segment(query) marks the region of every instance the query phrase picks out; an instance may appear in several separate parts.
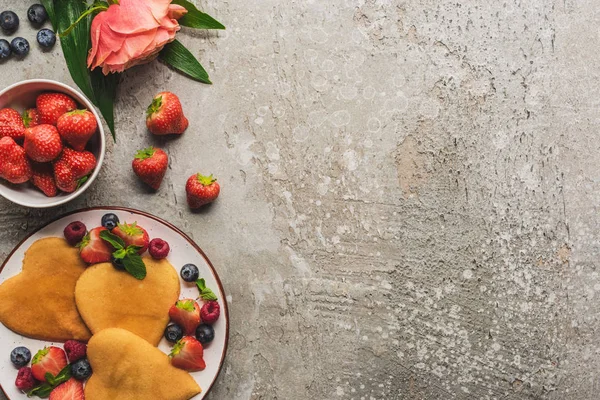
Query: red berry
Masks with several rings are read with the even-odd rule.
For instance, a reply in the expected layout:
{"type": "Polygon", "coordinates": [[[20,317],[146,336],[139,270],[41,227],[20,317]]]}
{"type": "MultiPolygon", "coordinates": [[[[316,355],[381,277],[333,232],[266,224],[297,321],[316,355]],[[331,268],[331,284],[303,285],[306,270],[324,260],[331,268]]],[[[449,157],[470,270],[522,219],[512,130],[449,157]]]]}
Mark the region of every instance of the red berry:
{"type": "Polygon", "coordinates": [[[24,138],[25,126],[22,118],[20,114],[15,110],[11,108],[4,108],[0,110],[0,138],[6,136],[11,137],[16,140],[21,140],[24,138]]]}
{"type": "Polygon", "coordinates": [[[72,146],[76,151],[83,151],[88,141],[95,133],[97,129],[97,122],[93,113],[87,110],[75,110],[64,114],[59,117],[57,123],[57,129],[62,139],[72,146]]]}
{"type": "Polygon", "coordinates": [[[166,258],[170,251],[170,247],[168,243],[162,239],[156,238],[150,241],[148,250],[151,256],[155,259],[162,259],[166,258]]]}
{"type": "Polygon", "coordinates": [[[53,163],[53,169],[55,181],[58,188],[63,191],[67,193],[71,193],[75,191],[78,187],[78,183],[74,176],[73,170],[66,161],[60,159],[53,163]]]}
{"type": "Polygon", "coordinates": [[[162,150],[154,147],[150,147],[143,150],[138,151],[132,163],[132,167],[136,175],[144,182],[156,190],[159,189],[168,167],[168,155],[162,150]]]}
{"type": "Polygon", "coordinates": [[[22,117],[25,128],[28,128],[36,126],[40,124],[40,118],[37,109],[33,108],[24,111],[22,117]]]}
{"type": "Polygon", "coordinates": [[[38,96],[36,100],[36,107],[39,114],[40,123],[47,124],[56,125],[59,117],[65,113],[76,109],[77,105],[71,97],[62,93],[45,93],[38,96]]]}
{"type": "Polygon", "coordinates": [[[54,126],[46,124],[42,124],[25,130],[25,135],[24,148],[27,154],[33,161],[42,162],[48,162],[57,158],[60,154],[63,148],[60,136],[54,126]]]}
{"type": "Polygon", "coordinates": [[[73,340],[69,340],[65,342],[64,347],[66,353],[69,361],[71,363],[86,357],[87,349],[87,344],[73,340]]]}
{"type": "Polygon", "coordinates": [[[31,180],[31,182],[47,196],[52,197],[56,196],[58,191],[54,177],[52,168],[50,164],[32,163],[32,167],[33,173],[31,180]]]}
{"type": "Polygon", "coordinates": [[[125,223],[121,224],[119,223],[111,232],[116,235],[120,237],[125,242],[127,246],[134,245],[140,247],[139,254],[143,253],[148,249],[149,241],[149,236],[146,230],[135,222],[131,224],[125,223]]]}
{"type": "Polygon", "coordinates": [[[211,325],[215,323],[219,319],[220,315],[220,304],[216,301],[208,301],[202,306],[201,311],[201,318],[203,323],[211,325]]]}
{"type": "Polygon", "coordinates": [[[67,165],[71,167],[75,180],[78,180],[87,175],[94,170],[98,162],[92,152],[86,151],[78,151],[65,147],[63,151],[60,156],[59,160],[66,161],[67,165]]]}
{"type": "Polygon", "coordinates": [[[46,381],[45,374],[49,373],[55,376],[67,365],[67,359],[65,353],[60,347],[50,346],[38,351],[32,360],[32,373],[35,378],[40,381],[46,381]]]}
{"type": "Polygon", "coordinates": [[[109,261],[113,251],[112,246],[105,241],[100,236],[100,232],[107,229],[103,227],[98,227],[93,229],[84,237],[79,245],[80,251],[80,255],[84,262],[91,264],[105,262],[109,261]]]}
{"type": "Polygon", "coordinates": [[[65,238],[70,245],[74,246],[80,243],[87,233],[87,228],[83,223],[79,221],[75,221],[67,225],[64,230],[64,234],[65,238]]]}
{"type": "Polygon", "coordinates": [[[204,205],[213,202],[219,195],[220,191],[220,187],[213,175],[208,176],[204,176],[198,173],[198,174],[193,175],[187,180],[186,187],[187,201],[190,208],[195,209],[199,208],[204,205]]]}
{"type": "Polygon", "coordinates": [[[29,367],[23,367],[18,370],[17,376],[15,382],[16,387],[23,392],[27,392],[33,388],[33,387],[37,386],[38,382],[34,377],[32,373],[32,369],[29,367]]]}
{"type": "Polygon", "coordinates": [[[84,388],[83,383],[79,381],[74,378],[72,378],[67,381],[54,388],[50,394],[49,400],[84,400],[84,388]]]}
{"type": "Polygon", "coordinates": [[[190,336],[186,336],[176,343],[170,354],[172,366],[189,371],[200,371],[205,369],[206,365],[203,359],[203,346],[198,340],[190,336]]]}
{"type": "Polygon", "coordinates": [[[155,96],[151,104],[147,110],[147,115],[146,124],[151,133],[156,135],[181,134],[186,130],[189,124],[188,119],[184,116],[181,103],[178,97],[174,94],[170,92],[162,92],[155,96]]]}
{"type": "Polygon", "coordinates": [[[31,178],[32,174],[31,165],[27,157],[24,149],[20,146],[10,137],[4,137],[0,139],[0,178],[6,179],[8,181],[15,184],[27,182],[31,178]]]}
{"type": "Polygon", "coordinates": [[[172,321],[181,327],[185,335],[194,335],[197,326],[201,323],[200,308],[197,302],[192,299],[183,299],[176,302],[169,310],[169,316],[172,321]]]}

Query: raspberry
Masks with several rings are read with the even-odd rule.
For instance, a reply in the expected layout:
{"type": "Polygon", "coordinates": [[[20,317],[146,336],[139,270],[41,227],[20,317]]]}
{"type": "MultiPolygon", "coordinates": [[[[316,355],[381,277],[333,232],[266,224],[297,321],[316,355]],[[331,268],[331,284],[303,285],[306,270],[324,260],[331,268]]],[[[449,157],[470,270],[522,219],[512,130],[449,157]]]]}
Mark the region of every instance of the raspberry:
{"type": "Polygon", "coordinates": [[[87,229],[85,225],[79,221],[69,223],[64,230],[64,235],[68,243],[73,246],[77,245],[83,238],[87,234],[87,229]]]}
{"type": "Polygon", "coordinates": [[[15,383],[18,389],[24,392],[26,392],[30,390],[38,384],[37,380],[33,376],[32,371],[30,367],[23,367],[18,370],[17,377],[15,383]]]}
{"type": "Polygon", "coordinates": [[[209,301],[203,305],[200,312],[202,321],[203,323],[212,325],[217,321],[220,315],[220,307],[218,301],[209,301]]]}
{"type": "Polygon", "coordinates": [[[86,357],[87,349],[87,345],[83,343],[73,340],[67,340],[64,345],[64,349],[67,355],[68,359],[70,363],[86,357]]]}
{"type": "Polygon", "coordinates": [[[149,252],[151,256],[155,259],[162,259],[166,258],[170,251],[170,247],[168,243],[162,239],[158,238],[154,238],[156,239],[151,240],[149,244],[149,252]]]}

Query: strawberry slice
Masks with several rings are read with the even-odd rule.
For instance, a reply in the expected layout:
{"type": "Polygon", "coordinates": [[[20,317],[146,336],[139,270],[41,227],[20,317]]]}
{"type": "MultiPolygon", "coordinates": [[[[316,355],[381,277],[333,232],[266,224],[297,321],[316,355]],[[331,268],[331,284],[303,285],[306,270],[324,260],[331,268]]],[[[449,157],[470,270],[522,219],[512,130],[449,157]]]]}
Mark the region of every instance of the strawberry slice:
{"type": "Polygon", "coordinates": [[[181,327],[185,335],[194,335],[196,329],[201,322],[200,308],[197,302],[192,299],[184,299],[176,302],[169,310],[169,316],[172,321],[181,327]]]}
{"type": "Polygon", "coordinates": [[[200,371],[205,369],[206,365],[203,359],[203,346],[199,341],[192,337],[186,336],[176,343],[170,354],[172,365],[178,368],[189,371],[200,371]]]}
{"type": "Polygon", "coordinates": [[[107,229],[103,227],[98,227],[93,229],[84,237],[79,245],[81,258],[88,264],[92,264],[106,262],[110,260],[113,251],[112,247],[100,237],[100,232],[101,232],[107,229]]]}
{"type": "Polygon", "coordinates": [[[67,364],[67,360],[65,352],[60,347],[50,346],[38,351],[32,360],[32,374],[37,380],[45,382],[46,380],[45,373],[50,373],[54,378],[67,364]]]}
{"type": "Polygon", "coordinates": [[[84,390],[83,383],[74,379],[76,378],[72,378],[67,381],[54,388],[50,394],[49,400],[84,400],[84,390]]]}
{"type": "Polygon", "coordinates": [[[135,222],[131,224],[126,223],[118,224],[111,232],[121,238],[125,242],[127,246],[135,245],[140,247],[139,254],[143,253],[147,250],[149,243],[149,236],[146,230],[135,222]]]}

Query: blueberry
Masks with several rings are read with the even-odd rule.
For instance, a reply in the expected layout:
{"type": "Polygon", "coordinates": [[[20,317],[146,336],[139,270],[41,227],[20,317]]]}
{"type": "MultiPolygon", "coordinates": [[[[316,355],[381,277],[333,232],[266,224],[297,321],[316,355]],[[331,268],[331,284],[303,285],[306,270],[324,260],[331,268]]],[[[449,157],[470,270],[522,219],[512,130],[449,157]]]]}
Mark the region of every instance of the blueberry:
{"type": "Polygon", "coordinates": [[[11,52],[10,45],[8,41],[4,39],[0,39],[0,60],[4,60],[11,56],[11,52]]]}
{"type": "Polygon", "coordinates": [[[30,49],[29,42],[25,39],[21,37],[15,37],[11,42],[11,47],[12,51],[15,55],[23,57],[27,55],[30,49]]]}
{"type": "Polygon", "coordinates": [[[40,4],[34,4],[27,10],[27,15],[30,22],[41,25],[48,19],[48,15],[46,10],[44,6],[40,4]]]}
{"type": "Polygon", "coordinates": [[[38,32],[37,36],[37,40],[40,46],[44,48],[51,48],[55,45],[56,41],[56,36],[54,32],[52,30],[48,29],[42,29],[38,32]]]}
{"type": "Polygon", "coordinates": [[[0,27],[7,33],[11,33],[17,30],[19,23],[19,18],[14,12],[10,11],[5,11],[0,14],[0,27]]]}
{"type": "Polygon", "coordinates": [[[110,230],[114,229],[120,221],[116,214],[112,213],[107,213],[102,217],[101,222],[102,226],[110,230]]]}
{"type": "Polygon", "coordinates": [[[92,373],[92,369],[88,360],[84,358],[79,360],[75,362],[71,365],[71,373],[74,378],[80,381],[83,381],[90,377],[92,373]]]}
{"type": "Polygon", "coordinates": [[[183,331],[181,327],[175,324],[172,324],[167,326],[164,333],[164,336],[168,342],[174,343],[178,342],[183,336],[183,331]]]}
{"type": "Polygon", "coordinates": [[[185,264],[182,268],[180,274],[183,280],[187,282],[195,282],[199,277],[199,271],[196,265],[192,264],[185,264]]]}
{"type": "Polygon", "coordinates": [[[211,342],[214,338],[214,330],[212,326],[206,324],[202,324],[197,327],[196,332],[196,337],[199,342],[203,344],[205,344],[211,342]]]}
{"type": "Polygon", "coordinates": [[[31,358],[31,354],[30,350],[25,347],[21,346],[12,350],[11,355],[11,361],[15,367],[20,368],[26,366],[30,362],[31,358]]]}
{"type": "Polygon", "coordinates": [[[115,269],[116,268],[118,270],[125,270],[125,267],[123,263],[123,259],[116,259],[112,254],[111,257],[111,262],[115,269]]]}

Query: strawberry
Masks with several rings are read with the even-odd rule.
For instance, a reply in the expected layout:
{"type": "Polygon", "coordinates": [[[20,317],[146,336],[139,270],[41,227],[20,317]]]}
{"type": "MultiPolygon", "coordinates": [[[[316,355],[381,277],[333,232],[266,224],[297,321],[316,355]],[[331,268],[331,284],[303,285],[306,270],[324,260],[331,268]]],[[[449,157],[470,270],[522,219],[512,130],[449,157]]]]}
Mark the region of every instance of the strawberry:
{"type": "Polygon", "coordinates": [[[97,227],[88,232],[88,233],[79,244],[80,251],[80,255],[84,262],[91,264],[105,262],[109,261],[113,252],[112,246],[110,245],[100,237],[100,232],[101,232],[107,229],[103,227],[97,227]]]}
{"type": "Polygon", "coordinates": [[[65,161],[72,169],[75,181],[87,175],[95,169],[97,162],[95,157],[92,152],[86,151],[78,151],[65,147],[62,152],[59,159],[65,161]]]}
{"type": "Polygon", "coordinates": [[[31,180],[34,186],[41,190],[47,197],[53,197],[57,195],[57,188],[56,183],[54,179],[53,170],[49,164],[45,164],[33,163],[32,166],[33,174],[31,180]]]}
{"type": "Polygon", "coordinates": [[[16,140],[20,140],[24,138],[25,126],[22,118],[20,114],[15,110],[11,108],[4,108],[0,110],[0,138],[7,136],[11,137],[16,140]]]}
{"type": "Polygon", "coordinates": [[[0,178],[6,179],[8,181],[16,184],[26,182],[31,178],[32,174],[31,166],[24,149],[15,142],[13,138],[9,137],[4,137],[0,139],[0,178]]]}
{"type": "Polygon", "coordinates": [[[198,173],[198,174],[193,175],[187,180],[186,187],[187,201],[190,208],[196,209],[217,199],[220,192],[220,186],[212,175],[208,176],[204,176],[198,173]]]}
{"type": "Polygon", "coordinates": [[[50,394],[49,400],[84,400],[84,388],[83,383],[79,381],[74,378],[72,378],[67,381],[54,388],[50,394]]]}
{"type": "Polygon", "coordinates": [[[175,344],[169,356],[170,356],[172,365],[178,368],[189,371],[200,371],[205,369],[206,365],[203,359],[203,345],[196,339],[189,336],[185,336],[175,344]]]}
{"type": "Polygon", "coordinates": [[[38,351],[32,360],[32,375],[38,380],[44,382],[46,381],[45,373],[50,373],[54,378],[67,364],[67,360],[65,352],[60,347],[50,346],[38,351]]]}
{"type": "Polygon", "coordinates": [[[156,135],[181,134],[187,129],[189,122],[183,113],[182,106],[178,97],[174,94],[170,92],[162,92],[155,96],[147,111],[146,125],[150,132],[156,135]]]}
{"type": "Polygon", "coordinates": [[[40,124],[40,118],[37,109],[33,108],[24,111],[22,115],[23,121],[25,128],[28,128],[36,126],[40,124]]]}
{"type": "Polygon", "coordinates": [[[127,246],[134,245],[140,247],[139,254],[143,253],[147,250],[149,243],[149,236],[146,230],[137,224],[137,222],[130,224],[125,223],[121,224],[119,222],[116,227],[110,232],[118,236],[125,242],[127,246]]]}
{"type": "Polygon", "coordinates": [[[73,170],[65,160],[59,160],[53,163],[53,169],[55,181],[58,188],[63,191],[67,193],[71,193],[75,191],[78,187],[78,183],[74,176],[73,170]]]}
{"type": "Polygon", "coordinates": [[[58,132],[54,126],[46,124],[42,124],[25,130],[25,136],[24,147],[30,159],[39,162],[48,162],[57,158],[60,154],[63,148],[60,136],[58,132]]]}
{"type": "Polygon", "coordinates": [[[97,129],[97,122],[93,113],[87,110],[73,110],[62,115],[58,118],[57,125],[57,129],[62,139],[70,145],[76,150],[83,151],[88,141],[95,133],[97,129]]]}
{"type": "Polygon", "coordinates": [[[197,302],[192,299],[184,299],[176,302],[169,310],[169,316],[172,321],[181,327],[185,335],[194,335],[196,329],[201,322],[200,308],[197,302]]]}
{"type": "Polygon", "coordinates": [[[45,93],[38,96],[36,100],[36,107],[39,114],[40,122],[42,124],[47,124],[56,125],[59,117],[64,113],[75,110],[77,106],[76,102],[69,96],[62,93],[50,92],[52,93],[45,93]]]}
{"type": "Polygon", "coordinates": [[[135,158],[132,163],[132,167],[135,174],[144,182],[156,190],[158,190],[165,175],[168,165],[168,155],[161,149],[150,147],[136,152],[135,158]]]}

